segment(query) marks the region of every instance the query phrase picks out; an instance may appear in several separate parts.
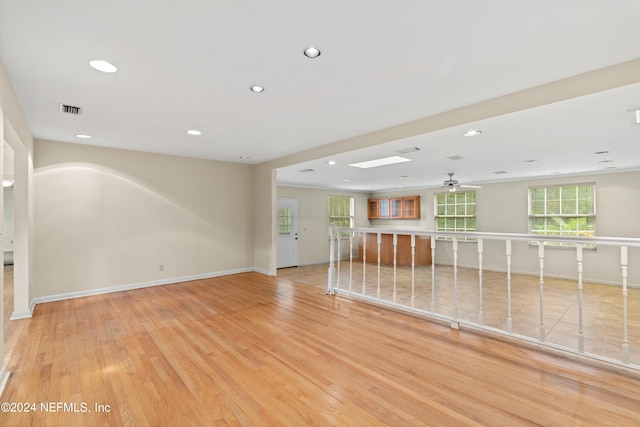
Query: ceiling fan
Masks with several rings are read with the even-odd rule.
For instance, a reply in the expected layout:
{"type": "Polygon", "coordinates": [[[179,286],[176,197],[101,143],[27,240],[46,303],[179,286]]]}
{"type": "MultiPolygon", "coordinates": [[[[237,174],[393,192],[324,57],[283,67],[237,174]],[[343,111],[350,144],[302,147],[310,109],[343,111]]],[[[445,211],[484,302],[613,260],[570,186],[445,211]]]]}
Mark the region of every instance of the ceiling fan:
{"type": "Polygon", "coordinates": [[[461,185],[458,180],[453,179],[454,172],[450,172],[448,173],[449,179],[444,181],[443,184],[443,188],[448,188],[449,192],[453,192],[457,191],[457,188],[472,188],[477,189],[481,188],[481,186],[471,185],[461,185]]]}

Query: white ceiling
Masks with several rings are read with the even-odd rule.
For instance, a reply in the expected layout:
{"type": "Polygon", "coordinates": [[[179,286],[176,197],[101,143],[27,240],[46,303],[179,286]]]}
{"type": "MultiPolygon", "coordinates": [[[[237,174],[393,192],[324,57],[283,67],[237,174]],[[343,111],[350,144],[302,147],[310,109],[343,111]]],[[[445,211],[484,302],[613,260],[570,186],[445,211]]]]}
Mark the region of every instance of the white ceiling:
{"type": "MultiPolygon", "coordinates": [[[[35,138],[82,143],[74,134],[90,134],[93,145],[253,164],[260,163],[640,57],[640,0],[505,1],[501,0],[359,1],[60,1],[0,0],[0,55],[35,138]],[[116,74],[101,74],[88,66],[91,59],[105,59],[120,67],[116,74]],[[75,118],[58,112],[61,103],[83,107],[83,113],[75,118]],[[323,52],[317,59],[304,58],[302,51],[313,44],[323,52]],[[258,95],[248,89],[255,83],[266,88],[258,95]],[[186,135],[186,130],[196,128],[204,133],[198,137],[186,135]]],[[[640,127],[633,122],[630,110],[640,107],[640,85],[632,86],[470,124],[484,131],[473,139],[460,136],[467,126],[448,129],[332,157],[339,165],[328,167],[323,159],[278,170],[278,181],[284,183],[370,191],[381,189],[438,185],[450,170],[465,184],[565,173],[593,173],[612,165],[621,170],[640,168],[640,127]],[[396,154],[395,150],[414,146],[422,150],[407,155],[413,162],[363,171],[344,166],[352,162],[396,154]],[[445,159],[456,154],[465,158],[457,161],[445,159]],[[610,154],[597,156],[592,152],[605,150],[610,154]],[[309,167],[316,172],[298,172],[309,167]]]]}

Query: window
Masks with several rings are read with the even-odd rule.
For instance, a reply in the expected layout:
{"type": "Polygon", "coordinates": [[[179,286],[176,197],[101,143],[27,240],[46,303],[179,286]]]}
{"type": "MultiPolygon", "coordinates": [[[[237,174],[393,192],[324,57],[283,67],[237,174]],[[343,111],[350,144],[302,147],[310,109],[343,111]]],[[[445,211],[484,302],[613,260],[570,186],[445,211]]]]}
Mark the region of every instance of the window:
{"type": "MultiPolygon", "coordinates": [[[[354,198],[347,196],[329,196],[328,201],[328,207],[329,225],[333,224],[337,227],[352,228],[354,225],[354,198]]],[[[349,232],[342,232],[340,237],[345,238],[349,237],[349,232]]]]}
{"type": "MultiPolygon", "coordinates": [[[[435,211],[436,231],[471,232],[476,231],[476,192],[449,192],[451,193],[437,194],[435,197],[435,211]]],[[[458,241],[476,241],[476,238],[463,238],[458,241]]],[[[451,240],[451,238],[445,237],[437,237],[441,240],[451,240]]]]}
{"type": "MultiPolygon", "coordinates": [[[[529,188],[529,233],[551,236],[569,236],[590,237],[595,236],[595,184],[586,184],[555,186],[535,187],[529,188]]],[[[567,246],[575,246],[575,244],[567,243],[549,243],[546,245],[567,246]]],[[[584,246],[587,247],[596,247],[594,245],[584,246]]]]}
{"type": "Polygon", "coordinates": [[[292,230],[293,220],[293,212],[292,208],[288,207],[282,207],[278,209],[277,226],[279,235],[287,235],[291,234],[292,230]]]}

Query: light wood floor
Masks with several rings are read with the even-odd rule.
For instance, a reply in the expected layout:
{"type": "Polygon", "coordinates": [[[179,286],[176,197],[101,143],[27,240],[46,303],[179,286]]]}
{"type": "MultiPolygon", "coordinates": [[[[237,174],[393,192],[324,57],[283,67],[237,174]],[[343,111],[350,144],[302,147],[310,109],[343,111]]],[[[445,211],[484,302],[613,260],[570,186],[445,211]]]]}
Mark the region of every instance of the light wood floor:
{"type": "Polygon", "coordinates": [[[48,412],[0,413],[1,426],[108,426],[131,425],[184,426],[188,425],[287,426],[315,425],[362,426],[521,426],[640,425],[640,379],[634,373],[587,364],[464,330],[452,330],[448,326],[347,299],[325,295],[324,288],[284,279],[285,271],[277,278],[249,273],[37,305],[32,319],[10,321],[5,328],[6,341],[18,334],[7,363],[13,374],[0,401],[9,402],[64,402],[82,410],[84,403],[91,413],[48,412]],[[108,405],[109,412],[96,413],[94,404],[108,405]]]}

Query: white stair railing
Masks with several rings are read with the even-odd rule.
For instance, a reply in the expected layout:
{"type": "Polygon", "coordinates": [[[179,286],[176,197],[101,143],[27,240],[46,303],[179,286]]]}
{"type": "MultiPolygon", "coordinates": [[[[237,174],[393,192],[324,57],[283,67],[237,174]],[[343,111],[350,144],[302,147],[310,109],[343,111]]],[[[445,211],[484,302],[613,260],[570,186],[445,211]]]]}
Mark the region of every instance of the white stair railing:
{"type": "MultiPolygon", "coordinates": [[[[503,233],[463,233],[370,228],[339,228],[331,226],[329,233],[331,238],[327,290],[329,294],[341,293],[378,302],[382,304],[449,321],[452,328],[458,328],[461,324],[534,342],[551,347],[640,370],[638,362],[630,363],[631,346],[640,347],[640,342],[629,343],[628,319],[629,289],[629,248],[640,248],[640,238],[631,238],[542,236],[538,235],[503,233]],[[584,249],[596,245],[620,247],[620,285],[622,297],[621,309],[622,343],[622,356],[620,360],[589,353],[585,348],[585,324],[590,314],[585,312],[584,289],[584,249]],[[544,302],[545,288],[545,244],[572,243],[576,254],[576,274],[578,307],[577,348],[551,343],[547,337],[544,302]],[[514,333],[512,272],[513,264],[513,241],[523,241],[537,244],[538,284],[539,288],[538,337],[533,337],[514,333]],[[506,330],[486,325],[486,300],[484,278],[485,240],[501,240],[505,242],[506,263],[503,270],[506,274],[506,314],[506,330]],[[476,322],[460,317],[459,243],[475,239],[477,247],[478,293],[476,322]],[[436,283],[436,254],[438,238],[446,239],[442,244],[451,245],[451,258],[453,278],[451,283],[436,283]],[[403,281],[404,287],[399,286],[398,270],[399,236],[410,235],[410,288],[403,281]],[[371,268],[367,256],[367,240],[375,237],[377,277],[376,297],[367,296],[366,268],[371,268]],[[420,268],[430,270],[430,287],[428,276],[416,277],[418,255],[416,241],[418,237],[430,239],[431,263],[420,268]],[[384,266],[382,262],[383,235],[391,235],[393,257],[391,262],[392,276],[390,283],[384,282],[382,273],[384,266]],[[436,312],[436,293],[448,286],[452,288],[452,311],[450,315],[436,312]],[[348,286],[343,287],[341,279],[341,236],[349,234],[349,257],[348,286]],[[361,292],[354,291],[353,282],[356,266],[354,252],[356,248],[361,255],[362,281],[361,292]],[[431,296],[427,306],[419,306],[417,298],[431,296]],[[391,288],[391,301],[382,299],[384,289],[391,288]]],[[[468,317],[469,301],[465,301],[464,317],[468,317]]]]}

